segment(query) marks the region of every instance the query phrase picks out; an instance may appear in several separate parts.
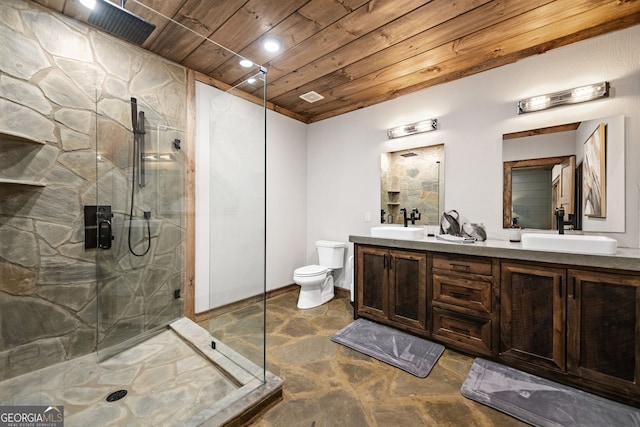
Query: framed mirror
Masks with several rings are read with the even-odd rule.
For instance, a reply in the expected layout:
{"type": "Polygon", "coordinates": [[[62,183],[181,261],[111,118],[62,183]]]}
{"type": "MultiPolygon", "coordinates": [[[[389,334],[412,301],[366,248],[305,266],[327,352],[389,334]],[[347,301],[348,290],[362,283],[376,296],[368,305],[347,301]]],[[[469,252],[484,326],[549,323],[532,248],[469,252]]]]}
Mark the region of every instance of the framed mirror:
{"type": "Polygon", "coordinates": [[[381,224],[403,224],[403,215],[401,209],[405,208],[408,217],[413,209],[417,210],[419,218],[415,220],[415,224],[432,225],[439,224],[440,210],[444,205],[444,145],[439,145],[415,148],[381,154],[381,224]]]}
{"type": "MultiPolygon", "coordinates": [[[[525,228],[548,229],[558,229],[555,220],[555,210],[561,208],[565,211],[564,221],[569,221],[569,215],[577,215],[576,196],[576,174],[575,155],[503,162],[503,227],[508,228],[517,217],[518,224],[525,228]]],[[[575,224],[574,228],[579,230],[579,224],[575,224]]]]}
{"type": "Polygon", "coordinates": [[[510,227],[514,217],[518,217],[521,227],[552,230],[557,229],[554,215],[555,207],[562,207],[565,211],[565,221],[569,221],[567,212],[574,212],[576,228],[584,231],[607,232],[625,232],[625,157],[624,116],[618,115],[505,134],[502,141],[503,169],[503,227],[510,227]],[[583,179],[585,149],[589,152],[589,145],[595,132],[601,134],[604,157],[602,161],[604,191],[607,195],[606,204],[611,209],[603,209],[604,215],[588,215],[585,210],[586,198],[585,187],[588,192],[590,187],[583,179]],[[546,219],[532,219],[529,215],[533,212],[543,212],[546,219]],[[527,187],[537,185],[539,190],[537,195],[527,193],[527,187]],[[526,183],[528,179],[538,180],[537,184],[526,183]],[[542,181],[549,183],[542,191],[542,181]],[[573,194],[573,203],[569,198],[573,194]]]}

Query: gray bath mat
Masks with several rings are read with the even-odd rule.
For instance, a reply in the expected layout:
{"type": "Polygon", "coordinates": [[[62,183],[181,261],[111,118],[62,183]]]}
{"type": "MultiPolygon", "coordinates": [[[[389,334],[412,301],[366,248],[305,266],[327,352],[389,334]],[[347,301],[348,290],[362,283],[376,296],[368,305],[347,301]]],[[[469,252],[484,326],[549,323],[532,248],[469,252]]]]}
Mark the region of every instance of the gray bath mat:
{"type": "Polygon", "coordinates": [[[640,426],[640,410],[620,403],[615,402],[502,365],[478,358],[474,362],[470,371],[461,388],[461,393],[466,397],[508,414],[534,426],[543,426],[566,427],[640,426]]]}
{"type": "Polygon", "coordinates": [[[444,350],[443,346],[414,336],[404,332],[360,318],[333,335],[331,340],[365,354],[422,378],[427,376],[444,350]]]}

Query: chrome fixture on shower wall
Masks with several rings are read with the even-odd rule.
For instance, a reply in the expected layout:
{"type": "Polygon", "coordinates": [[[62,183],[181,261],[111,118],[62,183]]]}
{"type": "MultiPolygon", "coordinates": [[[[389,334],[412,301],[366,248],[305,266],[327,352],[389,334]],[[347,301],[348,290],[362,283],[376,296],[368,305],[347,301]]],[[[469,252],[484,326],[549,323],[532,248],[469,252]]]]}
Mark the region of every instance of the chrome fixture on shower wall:
{"type": "Polygon", "coordinates": [[[398,126],[387,130],[388,139],[392,139],[415,134],[437,130],[438,124],[437,119],[429,119],[405,125],[398,126]]]}
{"type": "Polygon", "coordinates": [[[522,114],[530,112],[539,111],[563,105],[580,103],[607,97],[609,96],[610,88],[609,82],[604,81],[599,83],[578,87],[571,89],[523,99],[518,102],[518,114],[522,114]]]}
{"type": "Polygon", "coordinates": [[[155,24],[149,22],[127,10],[124,7],[125,0],[121,0],[121,7],[113,3],[103,0],[80,1],[91,10],[89,17],[87,22],[113,35],[128,41],[139,45],[143,44],[156,27],[155,24]]]}

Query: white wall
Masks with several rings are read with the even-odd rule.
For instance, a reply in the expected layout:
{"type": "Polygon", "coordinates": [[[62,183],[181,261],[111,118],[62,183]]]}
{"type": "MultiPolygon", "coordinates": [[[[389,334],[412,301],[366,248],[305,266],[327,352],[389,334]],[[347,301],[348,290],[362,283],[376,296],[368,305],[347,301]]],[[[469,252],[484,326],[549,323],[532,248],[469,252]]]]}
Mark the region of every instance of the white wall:
{"type": "Polygon", "coordinates": [[[306,125],[271,111],[267,111],[267,216],[266,269],[263,273],[264,200],[262,196],[264,185],[261,141],[263,137],[262,120],[251,120],[262,115],[260,106],[226,94],[212,87],[196,83],[197,126],[196,131],[196,254],[195,309],[197,313],[262,293],[262,278],[265,273],[267,291],[292,283],[293,270],[304,263],[306,214],[306,125]],[[216,117],[223,117],[223,121],[210,123],[211,110],[219,111],[216,117]],[[252,122],[256,123],[254,128],[246,125],[252,122]],[[213,197],[216,201],[212,210],[211,202],[213,197]],[[215,152],[209,151],[213,145],[215,152]]]}
{"type": "MultiPolygon", "coordinates": [[[[606,234],[617,239],[620,247],[639,247],[638,195],[640,187],[640,56],[637,46],[640,41],[640,25],[631,28],[574,44],[489,71],[427,89],[384,103],[309,125],[307,136],[307,262],[314,262],[314,242],[319,239],[347,241],[350,234],[369,234],[369,228],[379,222],[380,153],[406,148],[445,143],[445,209],[457,209],[465,219],[486,224],[489,239],[507,239],[507,233],[502,227],[502,134],[619,114],[625,115],[626,211],[626,232],[606,234]],[[612,96],[607,99],[517,116],[516,105],[519,99],[605,80],[612,84],[612,96]],[[440,129],[435,132],[388,141],[385,132],[388,127],[434,117],[438,118],[440,129]],[[371,213],[371,222],[364,221],[366,211],[371,213]]],[[[337,286],[348,287],[348,277],[343,270],[336,281],[337,286]]]]}
{"type": "Polygon", "coordinates": [[[293,270],[305,264],[306,234],[307,213],[306,209],[307,155],[306,142],[306,131],[307,125],[274,112],[267,110],[267,216],[266,285],[267,291],[279,288],[293,283],[293,270]]]}

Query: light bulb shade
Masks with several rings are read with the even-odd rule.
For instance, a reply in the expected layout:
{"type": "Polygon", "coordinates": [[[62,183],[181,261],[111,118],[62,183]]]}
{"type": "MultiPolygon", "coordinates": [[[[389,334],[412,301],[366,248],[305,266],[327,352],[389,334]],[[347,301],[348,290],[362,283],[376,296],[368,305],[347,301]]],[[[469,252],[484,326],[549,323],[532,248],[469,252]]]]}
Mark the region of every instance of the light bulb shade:
{"type": "Polygon", "coordinates": [[[581,103],[609,96],[610,86],[608,81],[598,83],[538,96],[523,99],[518,102],[518,114],[538,111],[564,105],[581,103]]]}
{"type": "Polygon", "coordinates": [[[388,129],[387,134],[389,139],[393,139],[415,134],[437,130],[437,119],[429,119],[421,121],[388,129]]]}

